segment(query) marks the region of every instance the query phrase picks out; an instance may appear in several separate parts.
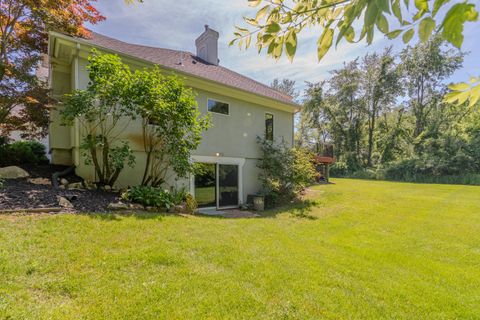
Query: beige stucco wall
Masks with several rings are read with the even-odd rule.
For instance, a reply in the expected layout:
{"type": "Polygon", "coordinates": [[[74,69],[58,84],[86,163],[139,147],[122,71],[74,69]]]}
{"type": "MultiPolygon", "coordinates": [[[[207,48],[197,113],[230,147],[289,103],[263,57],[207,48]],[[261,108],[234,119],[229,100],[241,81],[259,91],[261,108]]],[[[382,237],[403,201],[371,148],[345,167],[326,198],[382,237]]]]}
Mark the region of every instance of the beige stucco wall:
{"type": "MultiPolygon", "coordinates": [[[[204,90],[194,89],[197,95],[198,107],[202,114],[208,114],[207,103],[208,98],[228,103],[230,107],[230,115],[210,113],[212,126],[208,131],[204,132],[201,144],[192,154],[202,156],[215,156],[220,152],[221,157],[242,158],[246,160],[243,169],[243,192],[245,200],[247,194],[259,191],[258,174],[256,162],[261,156],[260,150],[256,142],[256,137],[264,134],[265,128],[265,113],[270,113],[274,115],[274,136],[277,141],[283,140],[290,144],[293,140],[293,113],[270,108],[231,97],[217,94],[204,90]]],[[[52,162],[62,164],[77,164],[77,174],[88,180],[95,180],[93,168],[85,165],[81,155],[76,163],[73,149],[75,145],[75,134],[72,129],[60,126],[60,118],[57,109],[51,113],[50,140],[52,151],[52,162]]],[[[117,184],[121,187],[140,184],[145,163],[141,131],[141,120],[126,120],[118,126],[121,133],[120,138],[128,140],[136,156],[136,168],[125,168],[119,177],[117,184]]],[[[75,68],[72,63],[70,74],[63,72],[52,72],[52,85],[54,92],[60,95],[74,88],[76,82],[79,89],[85,89],[88,83],[87,64],[86,59],[79,59],[78,64],[79,74],[75,75],[75,68]]],[[[176,187],[189,187],[189,179],[175,179],[173,175],[170,184],[176,187]]]]}

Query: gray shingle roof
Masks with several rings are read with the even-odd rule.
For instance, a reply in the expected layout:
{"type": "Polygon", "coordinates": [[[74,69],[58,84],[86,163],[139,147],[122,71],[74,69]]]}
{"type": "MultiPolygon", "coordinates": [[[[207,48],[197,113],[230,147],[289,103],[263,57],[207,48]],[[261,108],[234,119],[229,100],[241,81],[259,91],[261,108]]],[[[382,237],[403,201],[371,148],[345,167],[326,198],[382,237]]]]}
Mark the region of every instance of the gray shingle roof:
{"type": "Polygon", "coordinates": [[[189,52],[131,44],[93,32],[92,31],[90,39],[81,39],[95,46],[97,46],[112,50],[121,53],[143,59],[168,68],[176,70],[212,81],[259,95],[292,105],[296,105],[290,96],[276,90],[266,85],[221,66],[210,64],[206,62],[189,52]]]}

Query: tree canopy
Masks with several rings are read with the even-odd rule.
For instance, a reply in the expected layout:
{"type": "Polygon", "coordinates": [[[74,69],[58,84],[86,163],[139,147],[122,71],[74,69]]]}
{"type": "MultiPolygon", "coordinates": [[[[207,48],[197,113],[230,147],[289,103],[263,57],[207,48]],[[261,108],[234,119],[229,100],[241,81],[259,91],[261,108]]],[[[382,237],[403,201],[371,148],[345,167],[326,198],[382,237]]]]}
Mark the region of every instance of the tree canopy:
{"type": "Polygon", "coordinates": [[[79,36],[88,36],[89,32],[84,26],[86,22],[94,24],[105,19],[93,6],[94,0],[43,0],[39,1],[27,0],[2,0],[0,6],[0,133],[5,134],[12,130],[25,130],[31,134],[44,135],[48,120],[46,106],[49,102],[47,85],[44,79],[37,77],[36,72],[41,60],[41,56],[47,49],[48,30],[55,30],[79,36]],[[14,111],[20,107],[20,111],[14,111]]]}

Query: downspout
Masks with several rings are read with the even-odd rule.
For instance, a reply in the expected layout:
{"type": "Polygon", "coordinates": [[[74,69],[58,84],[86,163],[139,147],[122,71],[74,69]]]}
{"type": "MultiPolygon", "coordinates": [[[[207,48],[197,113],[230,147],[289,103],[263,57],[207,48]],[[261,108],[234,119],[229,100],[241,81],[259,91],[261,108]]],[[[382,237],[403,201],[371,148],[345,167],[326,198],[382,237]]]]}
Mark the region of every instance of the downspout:
{"type": "MultiPolygon", "coordinates": [[[[79,166],[80,160],[80,153],[79,149],[80,145],[80,127],[78,118],[76,118],[74,123],[73,130],[73,134],[74,160],[74,164],[75,166],[79,166]]],[[[79,88],[79,59],[80,45],[78,42],[76,45],[76,51],[74,61],[74,90],[78,90],[79,88]]]]}

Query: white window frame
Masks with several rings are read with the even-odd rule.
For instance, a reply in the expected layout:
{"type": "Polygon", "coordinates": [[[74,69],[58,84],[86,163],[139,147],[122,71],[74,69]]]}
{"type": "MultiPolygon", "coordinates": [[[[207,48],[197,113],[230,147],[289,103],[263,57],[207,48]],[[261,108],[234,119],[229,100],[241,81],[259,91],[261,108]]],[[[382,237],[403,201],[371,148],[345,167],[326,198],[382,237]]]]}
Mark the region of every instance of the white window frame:
{"type": "MultiPolygon", "coordinates": [[[[211,163],[216,164],[216,207],[201,208],[204,209],[216,209],[218,210],[232,208],[237,208],[243,204],[243,167],[246,161],[246,158],[223,157],[209,156],[195,156],[190,157],[193,162],[206,163],[211,163]],[[238,165],[238,206],[224,207],[219,207],[219,184],[218,173],[219,175],[218,165],[238,165]]],[[[190,177],[190,192],[194,198],[195,196],[195,178],[193,174],[190,177]]]]}

